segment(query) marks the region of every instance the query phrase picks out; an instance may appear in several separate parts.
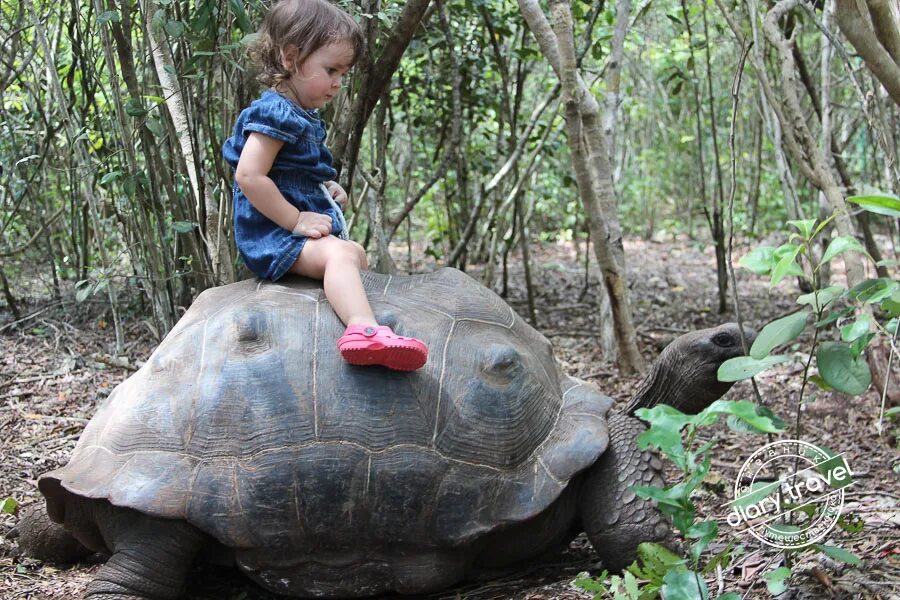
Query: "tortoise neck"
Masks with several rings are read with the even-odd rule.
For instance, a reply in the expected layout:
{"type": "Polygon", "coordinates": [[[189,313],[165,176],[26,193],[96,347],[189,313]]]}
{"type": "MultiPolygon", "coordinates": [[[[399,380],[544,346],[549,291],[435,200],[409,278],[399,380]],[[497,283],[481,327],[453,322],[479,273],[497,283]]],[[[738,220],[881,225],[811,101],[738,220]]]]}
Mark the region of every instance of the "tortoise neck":
{"type": "Polygon", "coordinates": [[[627,415],[634,416],[635,411],[640,408],[651,408],[661,403],[671,405],[677,408],[680,403],[677,399],[682,398],[684,391],[684,378],[675,376],[665,356],[661,356],[658,360],[653,363],[649,371],[628,403],[623,411],[627,415]]]}

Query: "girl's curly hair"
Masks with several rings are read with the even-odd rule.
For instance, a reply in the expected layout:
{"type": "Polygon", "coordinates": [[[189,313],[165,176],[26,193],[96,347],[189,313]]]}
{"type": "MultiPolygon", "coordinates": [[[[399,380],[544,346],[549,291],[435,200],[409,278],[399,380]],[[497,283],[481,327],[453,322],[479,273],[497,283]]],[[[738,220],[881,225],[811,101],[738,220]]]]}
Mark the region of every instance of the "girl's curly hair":
{"type": "Polygon", "coordinates": [[[353,45],[353,64],[359,58],[363,45],[363,36],[358,24],[350,15],[326,0],[279,0],[266,16],[253,49],[254,57],[261,67],[260,81],[269,86],[275,86],[291,77],[282,62],[282,50],[292,45],[298,48],[298,64],[302,64],[311,54],[320,48],[335,42],[348,41],[353,45]]]}

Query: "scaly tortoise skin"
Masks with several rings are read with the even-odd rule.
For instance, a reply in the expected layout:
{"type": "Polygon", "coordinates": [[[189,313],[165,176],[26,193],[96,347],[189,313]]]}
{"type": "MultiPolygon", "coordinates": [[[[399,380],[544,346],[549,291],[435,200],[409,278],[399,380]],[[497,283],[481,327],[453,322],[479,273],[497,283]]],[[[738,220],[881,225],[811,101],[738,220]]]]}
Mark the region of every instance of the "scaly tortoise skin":
{"type": "MultiPolygon", "coordinates": [[[[275,283],[253,279],[203,292],[142,368],[107,397],[85,430],[69,463],[38,480],[51,519],[62,524],[88,549],[113,554],[88,589],[87,597],[106,600],[178,598],[190,563],[199,552],[228,553],[241,570],[272,592],[297,596],[338,597],[371,595],[387,591],[420,593],[452,586],[474,568],[505,566],[533,558],[586,530],[600,557],[614,569],[631,562],[639,541],[666,539],[669,526],[652,505],[634,496],[631,484],[661,484],[660,460],[634,446],[642,427],[634,418],[609,412],[613,402],[592,385],[558,373],[549,342],[514,313],[502,299],[457,270],[405,277],[364,274],[364,284],[379,321],[427,343],[431,354],[425,368],[408,374],[346,364],[338,355],[335,341],[343,328],[326,301],[320,283],[295,277],[275,283]]],[[[686,360],[660,360],[631,409],[664,400],[660,394],[673,387],[711,402],[728,388],[702,379],[686,385],[672,383],[686,360]]],[[[687,345],[701,362],[720,362],[739,353],[735,325],[695,333],[687,345]]]]}

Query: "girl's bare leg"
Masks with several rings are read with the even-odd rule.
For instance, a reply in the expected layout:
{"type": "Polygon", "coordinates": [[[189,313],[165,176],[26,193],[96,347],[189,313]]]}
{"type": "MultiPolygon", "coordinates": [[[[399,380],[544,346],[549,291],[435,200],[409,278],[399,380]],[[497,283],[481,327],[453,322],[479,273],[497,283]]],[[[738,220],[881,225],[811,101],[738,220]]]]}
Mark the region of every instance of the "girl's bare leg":
{"type": "Polygon", "coordinates": [[[367,325],[378,326],[360,279],[359,271],[368,268],[365,252],[359,244],[329,235],[318,239],[308,239],[299,257],[291,268],[290,272],[323,281],[325,294],[335,312],[345,325],[367,325]]]}

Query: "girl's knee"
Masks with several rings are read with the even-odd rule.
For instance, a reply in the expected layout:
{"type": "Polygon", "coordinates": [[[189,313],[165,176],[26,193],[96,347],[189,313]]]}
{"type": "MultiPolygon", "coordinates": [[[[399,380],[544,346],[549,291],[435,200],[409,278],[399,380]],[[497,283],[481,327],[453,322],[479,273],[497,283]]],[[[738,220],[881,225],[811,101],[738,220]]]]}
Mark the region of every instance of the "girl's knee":
{"type": "Polygon", "coordinates": [[[358,243],[354,241],[348,242],[351,244],[358,254],[359,258],[360,270],[367,270],[368,266],[367,255],[365,249],[358,243]]]}
{"type": "Polygon", "coordinates": [[[300,256],[290,270],[294,273],[317,279],[322,279],[326,270],[331,266],[350,263],[360,270],[366,270],[368,265],[365,251],[360,244],[352,241],[344,241],[332,236],[327,236],[323,238],[308,240],[300,256]]]}
{"type": "Polygon", "coordinates": [[[329,262],[334,261],[351,262],[360,269],[364,269],[366,263],[365,258],[365,254],[360,245],[352,241],[342,242],[335,247],[330,255],[329,262]]]}

